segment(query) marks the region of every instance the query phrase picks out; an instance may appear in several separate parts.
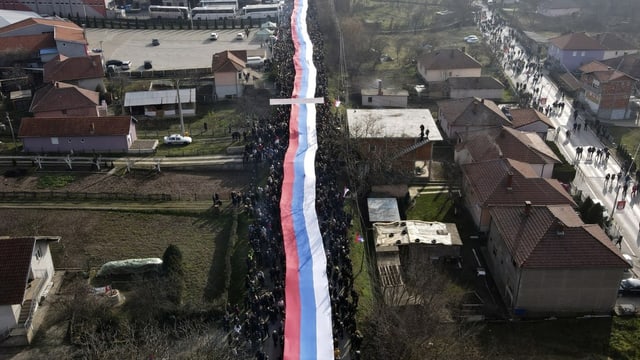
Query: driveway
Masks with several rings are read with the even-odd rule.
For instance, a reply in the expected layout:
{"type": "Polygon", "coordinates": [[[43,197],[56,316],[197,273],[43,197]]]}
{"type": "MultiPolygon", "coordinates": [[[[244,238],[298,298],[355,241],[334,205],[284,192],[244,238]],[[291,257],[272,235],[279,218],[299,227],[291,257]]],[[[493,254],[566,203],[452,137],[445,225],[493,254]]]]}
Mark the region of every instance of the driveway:
{"type": "Polygon", "coordinates": [[[144,60],[152,60],[153,70],[161,70],[210,67],[213,54],[227,50],[249,50],[252,55],[266,56],[267,47],[261,47],[261,41],[255,39],[255,33],[258,29],[253,29],[248,38],[243,40],[235,40],[236,35],[241,29],[218,30],[219,39],[215,41],[209,40],[211,30],[133,30],[111,29],[86,29],[86,35],[90,49],[102,48],[105,61],[110,59],[131,60],[131,70],[143,70],[144,60]],[[160,44],[156,46],[151,45],[152,39],[158,39],[160,44]]]}

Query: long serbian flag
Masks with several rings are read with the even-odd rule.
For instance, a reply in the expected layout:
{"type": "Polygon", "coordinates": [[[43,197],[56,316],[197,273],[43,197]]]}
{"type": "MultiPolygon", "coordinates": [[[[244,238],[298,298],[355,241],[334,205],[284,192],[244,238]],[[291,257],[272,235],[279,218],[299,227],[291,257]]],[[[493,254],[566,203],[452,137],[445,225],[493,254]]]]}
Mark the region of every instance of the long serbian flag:
{"type": "MultiPolygon", "coordinates": [[[[280,209],[286,259],[285,290],[285,329],[284,360],[310,359],[325,360],[334,358],[333,349],[331,315],[331,305],[326,272],[326,258],[315,208],[316,194],[315,156],[317,149],[316,124],[316,111],[315,104],[295,100],[291,106],[289,129],[289,144],[284,161],[284,175],[280,209]]],[[[308,4],[306,0],[295,0],[291,20],[292,38],[295,50],[293,60],[296,71],[292,97],[298,99],[313,98],[316,90],[316,69],[313,63],[313,46],[308,35],[306,21],[308,4]]]]}

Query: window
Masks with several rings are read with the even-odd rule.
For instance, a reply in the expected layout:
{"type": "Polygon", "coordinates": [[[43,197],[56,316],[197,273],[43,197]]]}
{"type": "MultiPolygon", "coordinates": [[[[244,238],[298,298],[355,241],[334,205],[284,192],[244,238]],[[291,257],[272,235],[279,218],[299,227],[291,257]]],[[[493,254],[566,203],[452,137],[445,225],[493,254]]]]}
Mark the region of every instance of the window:
{"type": "Polygon", "coordinates": [[[581,54],[582,57],[584,57],[586,53],[585,51],[582,51],[581,54]]]}
{"type": "Polygon", "coordinates": [[[572,56],[575,56],[573,57],[577,56],[577,51],[573,51],[572,56]]]}
{"type": "Polygon", "coordinates": [[[56,137],[52,137],[51,140],[51,144],[56,145],[60,144],[59,143],[59,139],[56,137]]]}
{"type": "Polygon", "coordinates": [[[592,83],[592,86],[595,88],[599,88],[600,84],[598,80],[594,79],[592,83]]]}
{"type": "Polygon", "coordinates": [[[374,144],[369,144],[369,151],[371,152],[376,151],[376,145],[374,144]]]}
{"type": "Polygon", "coordinates": [[[368,103],[372,103],[372,97],[368,97],[368,101],[367,99],[368,103]]]}
{"type": "Polygon", "coordinates": [[[38,247],[35,254],[36,260],[40,260],[42,257],[42,253],[40,248],[38,247]]]}

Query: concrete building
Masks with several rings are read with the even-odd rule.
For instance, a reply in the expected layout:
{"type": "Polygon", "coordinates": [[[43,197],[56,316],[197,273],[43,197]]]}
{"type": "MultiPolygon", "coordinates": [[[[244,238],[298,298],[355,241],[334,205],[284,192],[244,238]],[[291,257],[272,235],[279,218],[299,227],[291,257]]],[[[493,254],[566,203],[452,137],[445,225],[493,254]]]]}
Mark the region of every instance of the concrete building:
{"type": "Polygon", "coordinates": [[[501,206],[490,209],[491,221],[486,252],[491,274],[504,301],[512,315],[517,317],[566,316],[581,314],[610,314],[616,302],[618,289],[624,271],[630,267],[614,244],[597,224],[584,224],[573,208],[567,205],[532,205],[529,201],[517,206],[501,206]]]}
{"type": "Polygon", "coordinates": [[[458,49],[440,49],[421,55],[417,60],[417,68],[418,72],[427,83],[432,82],[441,82],[453,77],[481,77],[482,66],[478,61],[466,53],[458,49]]]}

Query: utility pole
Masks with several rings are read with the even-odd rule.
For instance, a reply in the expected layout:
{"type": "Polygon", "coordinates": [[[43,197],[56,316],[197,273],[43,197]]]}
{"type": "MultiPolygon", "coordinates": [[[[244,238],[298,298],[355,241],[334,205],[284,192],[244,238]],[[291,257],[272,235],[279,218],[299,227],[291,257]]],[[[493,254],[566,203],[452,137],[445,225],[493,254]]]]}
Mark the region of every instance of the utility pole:
{"type": "Polygon", "coordinates": [[[8,112],[6,112],[6,118],[8,122],[11,133],[13,143],[14,147],[14,152],[18,151],[17,150],[17,146],[14,131],[12,124],[12,122],[8,112]]]}
{"type": "Polygon", "coordinates": [[[183,114],[180,96],[180,90],[179,79],[174,80],[176,84],[177,98],[177,106],[179,114],[180,122],[180,127],[181,135],[185,136],[185,131],[183,114]]]}

